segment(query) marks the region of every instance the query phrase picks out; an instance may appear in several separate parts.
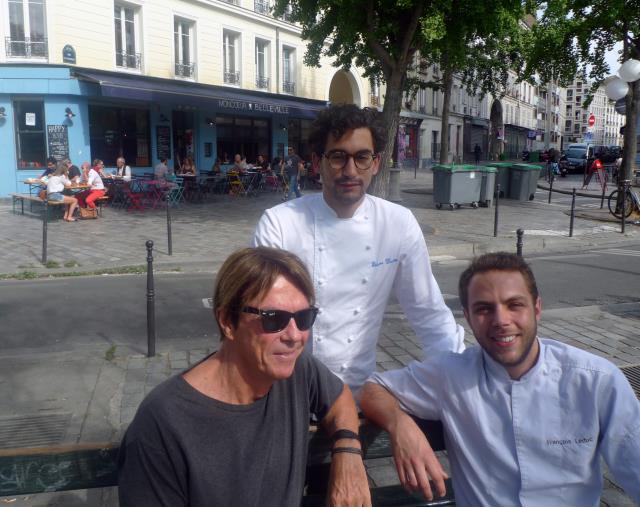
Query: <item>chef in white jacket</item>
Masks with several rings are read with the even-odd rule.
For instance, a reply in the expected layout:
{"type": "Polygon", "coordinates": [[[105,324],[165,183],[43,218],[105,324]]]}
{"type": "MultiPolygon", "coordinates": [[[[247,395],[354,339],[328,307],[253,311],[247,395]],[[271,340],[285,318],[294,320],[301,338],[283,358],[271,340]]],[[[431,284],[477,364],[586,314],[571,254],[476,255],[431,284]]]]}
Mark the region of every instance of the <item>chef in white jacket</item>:
{"type": "Polygon", "coordinates": [[[323,194],[310,194],[265,211],[256,228],[252,244],[282,248],[298,255],[312,274],[319,312],[310,342],[313,353],[357,393],[369,375],[375,371],[376,347],[386,306],[392,289],[420,340],[426,355],[441,351],[462,352],[464,331],[455,321],[433,276],[424,236],[414,216],[408,209],[365,193],[373,177],[377,173],[386,136],[386,127],[378,110],[338,104],[323,111],[314,122],[309,138],[314,162],[319,162],[323,185],[323,194]]]}

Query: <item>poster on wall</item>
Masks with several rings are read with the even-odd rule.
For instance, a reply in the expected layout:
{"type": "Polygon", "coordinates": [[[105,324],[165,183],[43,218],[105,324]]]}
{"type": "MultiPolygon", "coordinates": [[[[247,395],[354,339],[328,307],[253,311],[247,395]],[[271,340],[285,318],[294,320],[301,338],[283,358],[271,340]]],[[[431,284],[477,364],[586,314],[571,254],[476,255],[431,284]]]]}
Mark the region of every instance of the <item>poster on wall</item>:
{"type": "Polygon", "coordinates": [[[171,159],[171,148],[170,127],[166,126],[156,126],[156,136],[157,154],[157,158],[161,160],[166,158],[167,159],[171,159]]]}
{"type": "Polygon", "coordinates": [[[26,113],[25,114],[25,125],[28,126],[36,126],[36,113],[28,112],[26,113]]]}
{"type": "Polygon", "coordinates": [[[55,158],[57,162],[69,157],[69,152],[68,129],[66,125],[47,125],[47,137],[48,155],[55,158]]]}

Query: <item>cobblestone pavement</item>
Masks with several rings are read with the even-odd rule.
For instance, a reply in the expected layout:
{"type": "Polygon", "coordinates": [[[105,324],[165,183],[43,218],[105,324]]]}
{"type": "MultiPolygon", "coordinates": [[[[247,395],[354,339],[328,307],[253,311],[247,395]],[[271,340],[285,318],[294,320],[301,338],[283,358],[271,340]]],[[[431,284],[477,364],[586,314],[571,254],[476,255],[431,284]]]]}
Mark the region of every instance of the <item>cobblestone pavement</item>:
{"type": "MultiPolygon", "coordinates": [[[[70,419],[61,442],[96,442],[117,441],[132,418],[141,400],[157,384],[200,360],[216,348],[216,338],[211,342],[202,342],[187,350],[167,352],[152,358],[136,355],[116,355],[112,358],[89,356],[81,351],[16,358],[0,356],[0,371],[16,372],[8,377],[0,375],[0,418],[29,414],[69,414],[70,419]]],[[[265,193],[255,198],[243,199],[217,195],[205,203],[185,205],[173,212],[173,256],[166,255],[166,211],[160,210],[138,214],[106,208],[103,219],[69,224],[54,220],[49,226],[49,258],[60,263],[73,261],[81,265],[65,269],[81,271],[145,264],[144,242],[149,238],[156,242],[156,265],[160,268],[178,267],[184,270],[214,271],[229,253],[248,242],[256,222],[264,209],[279,203],[279,194],[265,193]]],[[[425,233],[432,257],[470,257],[474,253],[501,248],[515,250],[515,229],[525,227],[525,251],[581,249],[589,245],[619,244],[638,238],[638,227],[630,226],[625,237],[618,232],[617,224],[608,221],[608,212],[585,208],[585,218],[576,219],[576,237],[568,238],[567,204],[559,198],[556,205],[548,206],[542,192],[531,202],[500,201],[500,235],[493,239],[493,208],[437,210],[433,206],[431,172],[402,173],[403,204],[413,210],[425,233]]],[[[544,310],[539,334],[566,342],[607,358],[621,367],[640,364],[640,302],[614,305],[544,310]]],[[[45,269],[39,265],[42,225],[37,218],[12,214],[10,202],[0,204],[0,273],[65,271],[64,267],[45,269]]],[[[401,367],[421,355],[419,342],[402,314],[391,304],[385,316],[377,353],[378,369],[383,370],[401,367]]],[[[0,500],[15,506],[116,506],[117,502],[114,488],[100,490],[76,491],[0,500]]],[[[381,485],[398,482],[390,460],[381,460],[371,464],[369,474],[374,483],[381,485]]],[[[633,504],[606,475],[601,505],[626,507],[633,504]]],[[[474,341],[467,327],[467,345],[474,341]]],[[[465,325],[461,315],[455,314],[460,323],[465,325]]]]}

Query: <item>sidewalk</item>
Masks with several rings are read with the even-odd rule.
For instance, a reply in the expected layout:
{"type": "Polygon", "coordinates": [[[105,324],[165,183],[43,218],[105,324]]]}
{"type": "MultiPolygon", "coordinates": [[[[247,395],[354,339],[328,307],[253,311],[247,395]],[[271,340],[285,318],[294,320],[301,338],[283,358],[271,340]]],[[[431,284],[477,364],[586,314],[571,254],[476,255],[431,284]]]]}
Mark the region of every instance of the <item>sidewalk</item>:
{"type": "MultiPolygon", "coordinates": [[[[0,372],[11,372],[0,376],[0,448],[66,443],[118,441],[144,396],[157,384],[200,360],[217,347],[216,335],[210,341],[186,350],[166,352],[150,359],[118,349],[114,356],[99,357],[85,351],[10,357],[0,354],[0,372]]],[[[217,195],[212,202],[184,206],[173,211],[173,256],[167,256],[165,211],[161,210],[138,214],[105,208],[104,219],[74,223],[52,222],[49,227],[49,258],[61,264],[72,261],[80,266],[47,269],[39,264],[43,223],[35,217],[12,215],[10,203],[0,203],[0,273],[32,272],[36,273],[85,272],[127,266],[144,266],[146,259],[145,240],[155,241],[155,265],[158,270],[204,271],[209,277],[232,251],[248,243],[261,211],[280,202],[279,194],[265,193],[256,198],[243,199],[217,195]]],[[[569,220],[567,204],[559,198],[549,206],[541,190],[531,202],[500,201],[499,238],[493,238],[494,208],[438,210],[432,205],[432,172],[421,170],[414,179],[413,171],[402,172],[402,203],[414,212],[426,236],[432,259],[467,258],[479,252],[500,249],[515,250],[516,228],[525,228],[524,253],[579,250],[591,245],[622,244],[639,239],[640,227],[629,225],[623,236],[616,223],[607,221],[608,212],[587,208],[584,216],[576,219],[573,239],[568,237],[569,220]]],[[[610,359],[620,367],[640,365],[640,303],[628,303],[604,307],[586,307],[544,311],[539,335],[558,339],[610,359]]],[[[421,356],[419,342],[401,312],[392,304],[386,311],[376,361],[380,370],[397,368],[421,356]]],[[[14,506],[114,506],[118,504],[113,488],[0,499],[14,506]]],[[[394,468],[385,460],[369,467],[370,478],[378,485],[397,483],[394,468]]],[[[606,476],[602,507],[634,505],[606,476]]],[[[467,343],[475,341],[467,328],[467,343]]],[[[465,324],[461,314],[455,314],[460,324],[465,324]]],[[[557,185],[572,185],[570,180],[557,185]]]]}

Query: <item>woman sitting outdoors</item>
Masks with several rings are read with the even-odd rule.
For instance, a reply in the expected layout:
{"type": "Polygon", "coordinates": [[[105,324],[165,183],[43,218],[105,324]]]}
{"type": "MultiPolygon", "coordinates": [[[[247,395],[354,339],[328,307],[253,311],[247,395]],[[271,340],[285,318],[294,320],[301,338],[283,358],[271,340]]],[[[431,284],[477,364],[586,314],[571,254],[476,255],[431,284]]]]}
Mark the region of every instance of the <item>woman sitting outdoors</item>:
{"type": "Polygon", "coordinates": [[[78,205],[78,201],[75,197],[67,196],[62,194],[63,190],[71,186],[71,182],[68,177],[68,166],[63,162],[58,162],[55,171],[50,175],[47,184],[47,199],[50,201],[65,202],[65,209],[64,220],[70,222],[77,221],[73,216],[74,212],[78,205]]]}
{"type": "Polygon", "coordinates": [[[99,173],[104,166],[103,160],[95,159],[92,169],[88,163],[82,163],[82,169],[83,173],[82,180],[91,187],[77,195],[79,206],[82,208],[96,209],[95,201],[99,198],[105,195],[105,187],[99,173]]]}
{"type": "Polygon", "coordinates": [[[184,159],[181,169],[181,174],[184,175],[196,175],[196,167],[195,165],[192,157],[189,156],[184,159]]]}

